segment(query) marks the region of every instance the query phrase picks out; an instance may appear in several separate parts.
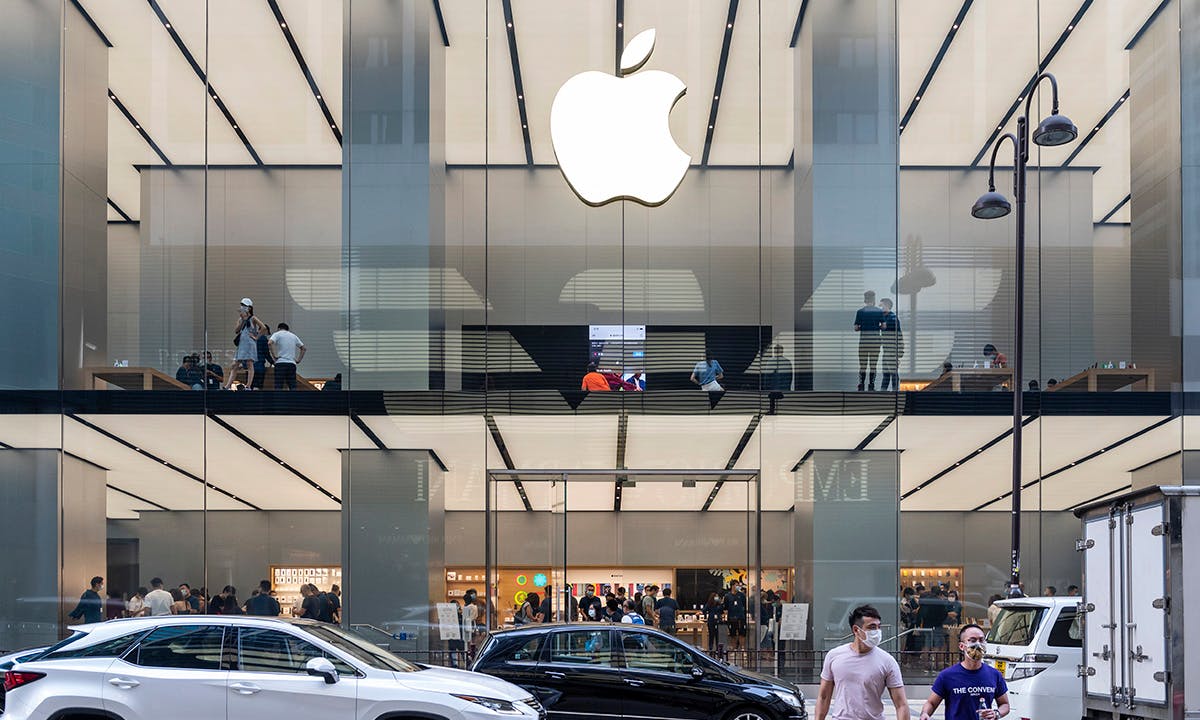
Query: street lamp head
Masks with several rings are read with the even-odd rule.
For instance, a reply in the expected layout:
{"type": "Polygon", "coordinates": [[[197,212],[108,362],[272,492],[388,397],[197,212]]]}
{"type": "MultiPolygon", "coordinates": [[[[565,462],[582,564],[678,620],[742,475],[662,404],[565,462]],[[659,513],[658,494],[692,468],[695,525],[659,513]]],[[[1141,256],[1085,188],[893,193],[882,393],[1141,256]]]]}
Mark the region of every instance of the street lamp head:
{"type": "Polygon", "coordinates": [[[1034,132],[1032,138],[1034,143],[1043,146],[1059,146],[1074,141],[1078,135],[1078,130],[1072,121],[1064,115],[1055,112],[1043,120],[1034,132]]]}
{"type": "Polygon", "coordinates": [[[971,215],[977,219],[994,219],[1006,216],[1011,212],[1011,204],[1004,195],[994,191],[989,191],[982,195],[972,206],[971,215]]]}

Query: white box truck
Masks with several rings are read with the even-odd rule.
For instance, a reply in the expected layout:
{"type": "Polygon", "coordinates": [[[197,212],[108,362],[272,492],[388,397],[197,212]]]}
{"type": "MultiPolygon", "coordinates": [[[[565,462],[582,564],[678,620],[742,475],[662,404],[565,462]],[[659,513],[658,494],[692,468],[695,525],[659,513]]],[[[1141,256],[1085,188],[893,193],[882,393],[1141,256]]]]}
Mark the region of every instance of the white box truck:
{"type": "Polygon", "coordinates": [[[1082,519],[1083,537],[1076,546],[1083,554],[1083,598],[1079,608],[1083,624],[1083,655],[1079,673],[1082,678],[1085,718],[1181,720],[1200,716],[1200,581],[1200,485],[1148,488],[1084,506],[1075,512],[1082,519]],[[1185,620],[1187,614],[1193,619],[1189,627],[1185,620]]]}

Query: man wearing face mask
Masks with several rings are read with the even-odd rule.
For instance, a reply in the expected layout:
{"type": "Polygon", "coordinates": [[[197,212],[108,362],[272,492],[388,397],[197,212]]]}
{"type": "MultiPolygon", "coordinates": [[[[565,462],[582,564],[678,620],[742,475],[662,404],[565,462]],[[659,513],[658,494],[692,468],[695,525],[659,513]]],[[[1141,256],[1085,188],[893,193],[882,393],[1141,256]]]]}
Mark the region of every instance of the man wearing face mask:
{"type": "Polygon", "coordinates": [[[816,720],[826,720],[827,714],[834,720],[884,720],[882,696],[886,688],[895,708],[896,720],[909,720],[910,714],[899,665],[891,655],[878,647],[883,637],[880,613],[868,604],[854,609],[848,619],[854,638],[851,643],[834,648],[827,653],[821,673],[821,681],[817,699],[816,720]]]}
{"type": "Polygon", "coordinates": [[[967,624],[961,629],[959,635],[959,647],[965,657],[962,662],[941,671],[933,683],[931,694],[923,706],[920,720],[929,720],[944,698],[947,704],[945,715],[946,720],[998,720],[1009,714],[1008,689],[1001,672],[982,662],[986,648],[984,631],[977,624],[967,624]]]}
{"type": "Polygon", "coordinates": [[[594,585],[588,583],[585,587],[585,591],[583,599],[579,603],[579,610],[583,621],[590,622],[599,622],[602,618],[602,601],[595,593],[594,585]]]}

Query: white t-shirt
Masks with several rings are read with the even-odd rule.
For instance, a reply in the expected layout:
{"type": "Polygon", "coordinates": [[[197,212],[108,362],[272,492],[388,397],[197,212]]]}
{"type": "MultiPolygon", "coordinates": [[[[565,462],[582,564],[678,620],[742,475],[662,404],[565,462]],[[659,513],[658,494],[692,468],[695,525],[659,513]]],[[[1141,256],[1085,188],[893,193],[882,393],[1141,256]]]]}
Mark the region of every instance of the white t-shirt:
{"type": "Polygon", "coordinates": [[[887,688],[903,687],[900,667],[893,656],[877,647],[866,653],[858,653],[850,642],[827,652],[820,677],[824,681],[833,681],[834,693],[829,717],[833,720],[884,720],[883,694],[887,688]]]}
{"type": "Polygon", "coordinates": [[[276,362],[296,364],[299,349],[305,346],[298,336],[288,330],[279,330],[272,335],[269,340],[273,345],[276,358],[276,362]]]}
{"type": "Polygon", "coordinates": [[[170,593],[160,588],[151,591],[145,597],[145,605],[150,608],[150,616],[157,616],[170,615],[172,605],[174,601],[170,593]]]}
{"type": "Polygon", "coordinates": [[[142,597],[135,595],[126,602],[126,611],[130,617],[139,617],[145,607],[145,603],[142,597]]]}

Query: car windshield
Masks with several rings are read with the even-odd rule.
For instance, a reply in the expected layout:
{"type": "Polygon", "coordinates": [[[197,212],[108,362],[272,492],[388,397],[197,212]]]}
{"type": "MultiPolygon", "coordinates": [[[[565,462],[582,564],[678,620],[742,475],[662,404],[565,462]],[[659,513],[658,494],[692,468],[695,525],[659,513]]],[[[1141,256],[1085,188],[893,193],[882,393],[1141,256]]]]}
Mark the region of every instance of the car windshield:
{"type": "Polygon", "coordinates": [[[1027,646],[1033,643],[1035,635],[1045,613],[1045,608],[1026,606],[1003,607],[987,637],[987,642],[1005,645],[1027,646]]]}
{"type": "Polygon", "coordinates": [[[417,665],[393,655],[355,633],[331,625],[315,625],[299,624],[299,629],[332,645],[342,652],[375,669],[397,672],[414,672],[423,669],[417,665]]]}

